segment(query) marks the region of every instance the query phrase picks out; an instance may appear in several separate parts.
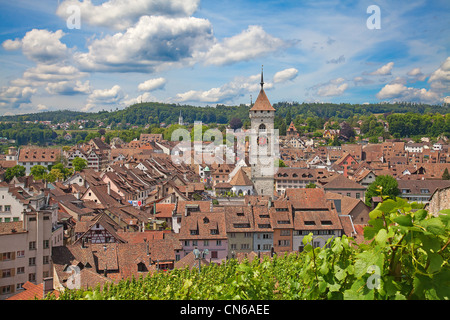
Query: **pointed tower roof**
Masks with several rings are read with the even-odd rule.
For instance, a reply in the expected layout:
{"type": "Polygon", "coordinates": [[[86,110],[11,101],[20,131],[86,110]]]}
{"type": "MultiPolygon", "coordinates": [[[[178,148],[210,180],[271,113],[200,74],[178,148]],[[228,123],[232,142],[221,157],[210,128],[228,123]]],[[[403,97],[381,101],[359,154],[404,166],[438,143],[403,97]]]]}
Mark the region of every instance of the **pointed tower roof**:
{"type": "Polygon", "coordinates": [[[297,131],[297,130],[292,120],[288,129],[288,131],[297,131]]]}
{"type": "Polygon", "coordinates": [[[251,107],[250,111],[275,111],[275,110],[272,106],[265,93],[263,87],[264,83],[263,78],[263,69],[261,72],[261,89],[259,94],[253,106],[251,107]]]}
{"type": "Polygon", "coordinates": [[[236,174],[233,177],[229,183],[233,186],[249,186],[253,185],[252,181],[249,179],[247,175],[241,167],[236,174]]]}

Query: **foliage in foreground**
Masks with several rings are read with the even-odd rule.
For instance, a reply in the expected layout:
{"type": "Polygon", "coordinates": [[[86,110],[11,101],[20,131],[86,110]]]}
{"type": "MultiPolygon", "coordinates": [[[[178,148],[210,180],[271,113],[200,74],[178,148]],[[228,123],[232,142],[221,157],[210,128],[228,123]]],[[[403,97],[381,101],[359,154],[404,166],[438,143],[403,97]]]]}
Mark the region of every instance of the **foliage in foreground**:
{"type": "Polygon", "coordinates": [[[437,218],[422,209],[416,210],[416,203],[411,204],[400,198],[396,200],[387,199],[370,213],[371,220],[364,230],[365,243],[357,245],[351,237],[344,236],[329,240],[324,248],[312,248],[312,233],[304,237],[303,241],[305,245],[304,252],[275,256],[271,259],[267,257],[260,261],[256,259],[239,263],[235,260],[230,260],[221,265],[212,265],[202,268],[200,273],[195,269],[178,269],[168,272],[161,272],[139,279],[124,280],[117,284],[89,290],[66,290],[58,299],[159,299],[170,300],[193,299],[249,299],[254,300],[291,299],[314,300],[339,299],[354,300],[358,299],[381,300],[393,299],[448,300],[450,296],[449,238],[450,224],[450,209],[443,210],[437,218]]]}

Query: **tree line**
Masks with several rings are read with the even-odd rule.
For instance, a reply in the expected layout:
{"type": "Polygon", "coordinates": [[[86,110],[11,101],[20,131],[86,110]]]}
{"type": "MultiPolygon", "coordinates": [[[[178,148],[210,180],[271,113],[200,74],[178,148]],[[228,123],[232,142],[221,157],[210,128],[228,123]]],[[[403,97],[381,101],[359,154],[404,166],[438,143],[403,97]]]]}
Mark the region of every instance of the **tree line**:
{"type": "MultiPolygon", "coordinates": [[[[213,128],[217,127],[222,133],[226,125],[236,128],[240,126],[250,128],[249,105],[229,106],[222,105],[201,107],[186,105],[147,102],[132,105],[122,110],[101,111],[92,113],[65,110],[44,112],[31,114],[0,117],[0,137],[16,140],[16,145],[25,145],[29,144],[44,145],[49,143],[58,144],[65,144],[64,135],[60,135],[44,124],[34,123],[34,121],[50,121],[55,124],[77,120],[88,120],[83,124],[84,128],[109,128],[106,135],[107,141],[116,136],[127,142],[139,137],[140,133],[162,133],[166,139],[171,133],[167,126],[178,123],[178,117],[181,115],[190,128],[196,120],[213,128]],[[131,128],[136,125],[140,128],[131,128]]],[[[280,102],[273,104],[276,111],[274,124],[280,135],[285,135],[292,121],[300,135],[307,134],[313,137],[321,137],[321,129],[339,129],[344,120],[351,128],[359,127],[363,136],[375,143],[379,136],[399,138],[419,136],[437,137],[442,134],[450,136],[450,107],[446,106],[406,103],[352,104],[280,102]],[[384,126],[388,122],[388,129],[384,126]]],[[[70,130],[72,134],[71,144],[89,140],[94,137],[102,135],[94,131],[86,131],[73,124],[70,130]]]]}

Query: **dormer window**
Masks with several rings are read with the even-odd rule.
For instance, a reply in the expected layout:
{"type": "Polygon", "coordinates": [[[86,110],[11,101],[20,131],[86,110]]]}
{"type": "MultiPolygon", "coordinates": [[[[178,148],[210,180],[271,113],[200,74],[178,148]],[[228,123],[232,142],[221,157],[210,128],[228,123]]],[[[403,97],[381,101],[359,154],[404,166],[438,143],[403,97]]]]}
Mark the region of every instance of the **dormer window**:
{"type": "Polygon", "coordinates": [[[143,262],[141,262],[137,264],[138,273],[139,272],[147,272],[148,270],[146,266],[143,262]]]}

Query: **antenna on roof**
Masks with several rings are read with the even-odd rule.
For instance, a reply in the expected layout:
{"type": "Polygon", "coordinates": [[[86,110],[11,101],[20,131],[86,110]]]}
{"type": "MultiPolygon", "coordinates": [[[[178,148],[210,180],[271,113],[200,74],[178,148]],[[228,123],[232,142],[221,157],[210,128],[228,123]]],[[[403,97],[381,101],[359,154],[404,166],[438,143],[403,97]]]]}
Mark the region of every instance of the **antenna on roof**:
{"type": "Polygon", "coordinates": [[[261,84],[260,82],[261,86],[261,91],[263,88],[264,83],[263,78],[263,66],[262,64],[261,73],[261,84]]]}

